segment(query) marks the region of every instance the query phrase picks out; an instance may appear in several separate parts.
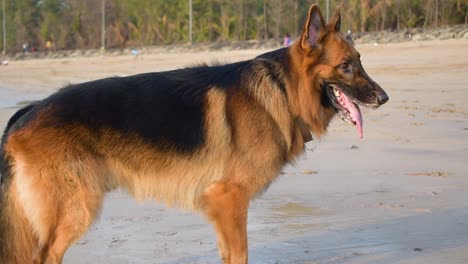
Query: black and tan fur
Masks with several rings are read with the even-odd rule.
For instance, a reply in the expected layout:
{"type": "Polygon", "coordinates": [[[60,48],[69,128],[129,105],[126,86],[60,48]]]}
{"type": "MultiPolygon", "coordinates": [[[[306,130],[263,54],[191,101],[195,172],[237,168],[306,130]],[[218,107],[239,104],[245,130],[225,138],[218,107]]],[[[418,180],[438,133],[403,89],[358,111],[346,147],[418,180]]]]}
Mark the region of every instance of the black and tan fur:
{"type": "Polygon", "coordinates": [[[339,31],[340,17],[338,11],[326,27],[318,7],[314,5],[310,9],[302,36],[294,45],[262,55],[254,59],[225,65],[201,66],[171,71],[105,79],[66,87],[45,99],[17,112],[9,122],[2,140],[0,166],[1,177],[0,210],[0,263],[60,263],[67,248],[88,230],[100,211],[105,193],[118,188],[126,190],[137,199],[156,199],[173,206],[187,208],[202,212],[212,221],[217,232],[220,255],[225,263],[247,263],[247,243],[246,224],[249,201],[266,188],[279,174],[282,167],[304,152],[304,142],[310,138],[310,131],[317,137],[322,136],[337,111],[326,92],[330,85],[338,85],[358,102],[367,106],[377,107],[388,99],[382,89],[366,75],[359,61],[359,55],[339,31]],[[351,72],[343,72],[340,66],[344,61],[354,67],[351,72]]]}

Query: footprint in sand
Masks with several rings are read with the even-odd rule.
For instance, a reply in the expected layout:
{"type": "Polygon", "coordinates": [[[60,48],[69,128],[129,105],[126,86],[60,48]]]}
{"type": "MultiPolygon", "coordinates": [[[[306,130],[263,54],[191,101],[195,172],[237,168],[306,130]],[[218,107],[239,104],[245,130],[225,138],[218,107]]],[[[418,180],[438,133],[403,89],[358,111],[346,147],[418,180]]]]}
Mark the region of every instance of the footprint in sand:
{"type": "Polygon", "coordinates": [[[120,237],[113,237],[111,241],[108,245],[108,248],[114,248],[119,247],[123,244],[129,240],[125,239],[120,239],[120,237]]]}
{"type": "Polygon", "coordinates": [[[421,122],[413,122],[411,123],[410,124],[410,125],[415,126],[422,126],[425,124],[421,122]]]}

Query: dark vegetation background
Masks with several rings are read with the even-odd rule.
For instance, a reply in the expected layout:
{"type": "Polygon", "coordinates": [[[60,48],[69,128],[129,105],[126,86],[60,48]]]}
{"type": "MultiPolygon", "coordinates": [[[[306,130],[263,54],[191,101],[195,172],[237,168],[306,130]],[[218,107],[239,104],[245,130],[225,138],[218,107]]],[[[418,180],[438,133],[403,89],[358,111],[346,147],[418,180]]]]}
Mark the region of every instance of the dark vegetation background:
{"type": "MultiPolygon", "coordinates": [[[[21,51],[23,43],[28,43],[30,47],[36,47],[39,51],[44,50],[48,41],[52,43],[52,50],[75,49],[93,49],[101,47],[101,34],[102,0],[5,0],[7,39],[7,48],[9,52],[21,51]]],[[[309,6],[313,3],[318,3],[326,17],[325,0],[193,0],[193,42],[218,42],[256,39],[281,38],[286,33],[291,34],[293,38],[299,34],[309,6]]],[[[183,43],[189,43],[189,0],[105,0],[106,22],[106,48],[120,48],[183,43]]],[[[384,30],[399,31],[414,27],[427,28],[458,24],[466,24],[468,17],[468,0],[330,0],[330,14],[338,4],[342,11],[342,31],[365,32],[384,30]]],[[[0,27],[1,37],[4,30],[0,27]]],[[[3,41],[0,46],[3,50],[3,41]]]]}

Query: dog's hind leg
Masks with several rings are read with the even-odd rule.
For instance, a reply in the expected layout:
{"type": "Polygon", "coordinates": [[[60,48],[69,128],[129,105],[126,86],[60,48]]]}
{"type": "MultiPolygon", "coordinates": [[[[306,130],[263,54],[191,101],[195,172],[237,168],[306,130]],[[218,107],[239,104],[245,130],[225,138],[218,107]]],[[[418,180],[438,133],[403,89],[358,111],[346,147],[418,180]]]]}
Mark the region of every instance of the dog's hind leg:
{"type": "Polygon", "coordinates": [[[221,182],[210,185],[206,190],[202,198],[203,208],[206,215],[213,223],[217,234],[219,251],[221,258],[225,264],[246,264],[248,259],[247,232],[247,215],[249,199],[246,190],[238,184],[226,182],[221,182]]]}
{"type": "Polygon", "coordinates": [[[87,231],[100,211],[105,193],[113,187],[105,162],[85,145],[80,143],[69,130],[41,129],[34,129],[34,134],[28,128],[10,135],[6,149],[10,153],[12,176],[12,191],[15,195],[18,206],[24,214],[37,242],[37,247],[34,248],[30,257],[35,263],[60,264],[64,254],[71,244],[87,231]],[[51,140],[52,136],[56,140],[51,140]]]}
{"type": "Polygon", "coordinates": [[[20,197],[21,204],[25,211],[29,212],[28,219],[37,235],[40,247],[35,255],[34,263],[57,264],[62,262],[63,255],[70,245],[86,232],[100,211],[102,204],[104,192],[100,182],[95,180],[101,176],[93,163],[80,162],[71,167],[69,162],[54,166],[50,164],[40,164],[24,163],[17,157],[16,168],[19,173],[15,175],[15,184],[20,197]]]}
{"type": "Polygon", "coordinates": [[[62,263],[63,256],[65,252],[72,242],[78,238],[81,235],[75,231],[74,223],[70,220],[66,220],[64,219],[55,229],[48,245],[44,247],[36,262],[42,264],[55,264],[62,263]]]}
{"type": "Polygon", "coordinates": [[[77,228],[75,221],[77,221],[66,216],[56,227],[50,240],[49,245],[43,249],[41,256],[42,260],[40,263],[51,264],[57,264],[61,263],[66,250],[70,247],[72,243],[78,239],[84,232],[80,232],[77,228]]]}
{"type": "Polygon", "coordinates": [[[74,188],[66,188],[68,193],[63,199],[60,211],[58,215],[56,223],[51,231],[46,244],[42,251],[40,263],[49,264],[57,264],[61,263],[66,250],[88,230],[101,210],[104,193],[98,189],[91,187],[85,179],[81,179],[72,184],[74,188]]]}
{"type": "Polygon", "coordinates": [[[48,240],[44,246],[41,253],[36,261],[42,264],[57,264],[61,263],[66,250],[78,239],[86,232],[101,208],[102,198],[95,199],[94,201],[84,201],[84,194],[75,194],[77,197],[66,202],[64,207],[61,211],[57,223],[53,228],[50,233],[48,240]]]}

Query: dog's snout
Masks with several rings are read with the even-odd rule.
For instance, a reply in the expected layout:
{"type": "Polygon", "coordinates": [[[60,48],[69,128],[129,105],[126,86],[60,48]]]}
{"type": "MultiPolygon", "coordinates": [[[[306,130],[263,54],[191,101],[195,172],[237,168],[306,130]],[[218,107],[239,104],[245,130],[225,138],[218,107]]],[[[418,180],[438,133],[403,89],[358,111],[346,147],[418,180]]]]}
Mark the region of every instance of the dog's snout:
{"type": "Polygon", "coordinates": [[[388,95],[383,91],[382,91],[377,94],[377,100],[380,105],[381,105],[387,102],[389,99],[388,95]]]}

